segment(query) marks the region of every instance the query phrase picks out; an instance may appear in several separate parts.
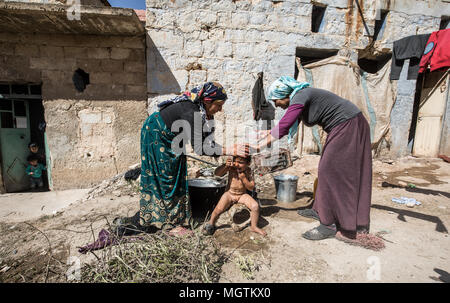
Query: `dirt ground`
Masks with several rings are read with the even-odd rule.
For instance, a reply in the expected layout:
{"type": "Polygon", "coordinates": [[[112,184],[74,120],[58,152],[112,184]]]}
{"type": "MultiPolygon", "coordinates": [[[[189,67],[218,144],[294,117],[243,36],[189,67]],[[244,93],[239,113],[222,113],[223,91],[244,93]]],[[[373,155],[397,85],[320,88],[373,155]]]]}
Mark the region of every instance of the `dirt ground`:
{"type": "MultiPolygon", "coordinates": [[[[450,282],[450,239],[448,233],[450,226],[450,164],[440,159],[421,159],[408,157],[392,161],[375,160],[373,164],[373,186],[371,216],[371,233],[381,233],[386,247],[379,252],[347,244],[333,238],[321,241],[310,241],[301,237],[302,233],[318,225],[317,221],[300,217],[297,213],[297,209],[310,205],[312,200],[313,183],[317,175],[319,156],[309,155],[295,161],[294,166],[274,174],[284,173],[297,175],[299,179],[297,193],[298,200],[292,203],[277,203],[272,174],[256,177],[261,207],[261,226],[269,233],[265,238],[250,232],[247,228],[236,234],[226,225],[220,226],[213,237],[233,256],[223,267],[220,282],[450,282]],[[394,202],[390,199],[401,197],[414,198],[422,203],[411,208],[394,202]]],[[[131,216],[138,210],[139,196],[135,187],[127,185],[121,189],[103,193],[79,200],[55,212],[24,221],[20,220],[20,216],[1,208],[12,207],[0,199],[0,214],[8,214],[0,217],[0,282],[46,282],[61,281],[61,268],[73,256],[82,263],[96,260],[93,254],[81,255],[76,248],[88,243],[117,216],[131,216]],[[47,254],[50,247],[52,254],[47,254]]],[[[44,193],[34,193],[36,199],[44,193]]]]}

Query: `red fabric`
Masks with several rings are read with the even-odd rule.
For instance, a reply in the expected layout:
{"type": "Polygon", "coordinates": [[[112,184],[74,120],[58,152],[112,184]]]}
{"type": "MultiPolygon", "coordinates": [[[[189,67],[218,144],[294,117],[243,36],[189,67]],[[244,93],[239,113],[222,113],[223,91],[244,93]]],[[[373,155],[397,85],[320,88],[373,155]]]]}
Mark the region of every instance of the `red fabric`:
{"type": "Polygon", "coordinates": [[[426,46],[424,54],[421,59],[419,73],[424,72],[430,65],[430,71],[434,71],[446,67],[450,67],[450,29],[446,29],[444,30],[436,31],[431,34],[426,46]],[[433,48],[429,51],[427,50],[431,47],[430,43],[434,43],[433,48]]]}

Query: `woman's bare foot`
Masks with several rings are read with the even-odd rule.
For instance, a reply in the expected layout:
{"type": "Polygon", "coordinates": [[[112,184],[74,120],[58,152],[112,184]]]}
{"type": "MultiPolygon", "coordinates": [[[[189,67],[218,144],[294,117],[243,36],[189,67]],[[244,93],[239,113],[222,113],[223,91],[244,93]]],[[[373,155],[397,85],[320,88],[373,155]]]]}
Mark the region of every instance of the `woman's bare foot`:
{"type": "Polygon", "coordinates": [[[356,242],[356,233],[352,232],[340,231],[339,230],[336,234],[335,238],[342,241],[347,242],[356,242]]]}
{"type": "Polygon", "coordinates": [[[250,230],[253,232],[261,234],[262,236],[266,236],[268,234],[265,231],[257,227],[250,227],[250,230]]]}

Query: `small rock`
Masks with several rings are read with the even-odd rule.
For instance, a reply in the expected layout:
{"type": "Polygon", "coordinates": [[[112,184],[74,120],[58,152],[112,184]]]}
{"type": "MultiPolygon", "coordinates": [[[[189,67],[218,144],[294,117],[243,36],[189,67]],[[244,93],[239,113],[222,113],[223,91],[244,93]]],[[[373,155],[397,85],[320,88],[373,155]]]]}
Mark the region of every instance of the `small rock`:
{"type": "Polygon", "coordinates": [[[15,248],[12,253],[15,254],[19,253],[18,252],[17,248],[16,250],[15,248]]]}
{"type": "Polygon", "coordinates": [[[389,211],[388,210],[388,214],[395,214],[395,212],[389,211]]]}
{"type": "Polygon", "coordinates": [[[406,186],[407,184],[407,183],[403,181],[399,181],[398,184],[402,186],[406,186]]]}
{"type": "Polygon", "coordinates": [[[81,219],[82,221],[86,221],[88,219],[86,217],[82,217],[81,219]]]}
{"type": "Polygon", "coordinates": [[[122,196],[121,195],[121,192],[118,190],[114,191],[113,190],[112,194],[118,197],[122,196]]]}
{"type": "Polygon", "coordinates": [[[405,204],[407,205],[406,206],[410,208],[412,208],[417,204],[414,202],[409,202],[405,204]]]}
{"type": "Polygon", "coordinates": [[[389,178],[386,176],[382,176],[382,178],[386,180],[387,179],[389,178]]]}
{"type": "Polygon", "coordinates": [[[14,225],[9,228],[10,230],[15,229],[16,225],[14,225]]]}

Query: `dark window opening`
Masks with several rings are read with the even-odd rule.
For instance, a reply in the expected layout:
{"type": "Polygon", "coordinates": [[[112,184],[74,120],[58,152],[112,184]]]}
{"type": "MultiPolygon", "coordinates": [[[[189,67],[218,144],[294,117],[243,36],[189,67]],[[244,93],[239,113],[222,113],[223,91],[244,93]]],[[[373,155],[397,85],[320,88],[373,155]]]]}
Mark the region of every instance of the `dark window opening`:
{"type": "Polygon", "coordinates": [[[375,40],[379,40],[383,35],[385,27],[386,22],[386,18],[389,11],[387,10],[381,10],[380,13],[380,15],[378,19],[376,19],[375,23],[373,39],[375,40]]]}
{"type": "Polygon", "coordinates": [[[25,102],[23,101],[14,101],[14,114],[15,116],[26,117],[26,109],[25,102]]]}
{"type": "Polygon", "coordinates": [[[450,18],[450,16],[441,16],[441,20],[439,29],[441,30],[449,28],[450,18]]]}
{"type": "Polygon", "coordinates": [[[314,32],[318,32],[320,31],[323,20],[324,15],[326,10],[326,6],[323,6],[313,5],[312,13],[311,26],[311,31],[314,32]]]}
{"type": "MultiPolygon", "coordinates": [[[[296,57],[300,59],[300,62],[302,66],[322,60],[336,55],[338,54],[338,50],[332,49],[320,49],[304,48],[298,47],[296,50],[296,57]]],[[[295,66],[295,74],[294,76],[296,80],[297,78],[299,71],[296,63],[295,66]]]]}
{"type": "Polygon", "coordinates": [[[12,111],[12,104],[11,100],[1,100],[0,98],[0,110],[11,111],[12,111]]]}
{"type": "Polygon", "coordinates": [[[87,85],[90,84],[89,78],[89,74],[87,73],[83,70],[79,68],[75,71],[72,79],[74,84],[77,91],[82,92],[85,90],[87,85]]]}
{"type": "Polygon", "coordinates": [[[1,128],[14,128],[14,125],[13,116],[12,112],[1,112],[1,119],[0,117],[1,123],[1,128]]]}
{"type": "Polygon", "coordinates": [[[30,94],[33,95],[41,95],[42,93],[41,89],[41,85],[30,85],[30,94]]]}
{"type": "Polygon", "coordinates": [[[7,85],[3,84],[0,84],[0,94],[10,94],[10,89],[9,85],[5,84],[7,85]]]}
{"type": "Polygon", "coordinates": [[[367,72],[372,74],[376,73],[383,68],[390,59],[392,55],[390,54],[385,54],[377,57],[373,59],[363,58],[358,58],[358,64],[361,69],[367,72]]]}
{"type": "Polygon", "coordinates": [[[28,89],[28,85],[13,85],[11,86],[12,94],[26,95],[29,94],[28,89]]]}

